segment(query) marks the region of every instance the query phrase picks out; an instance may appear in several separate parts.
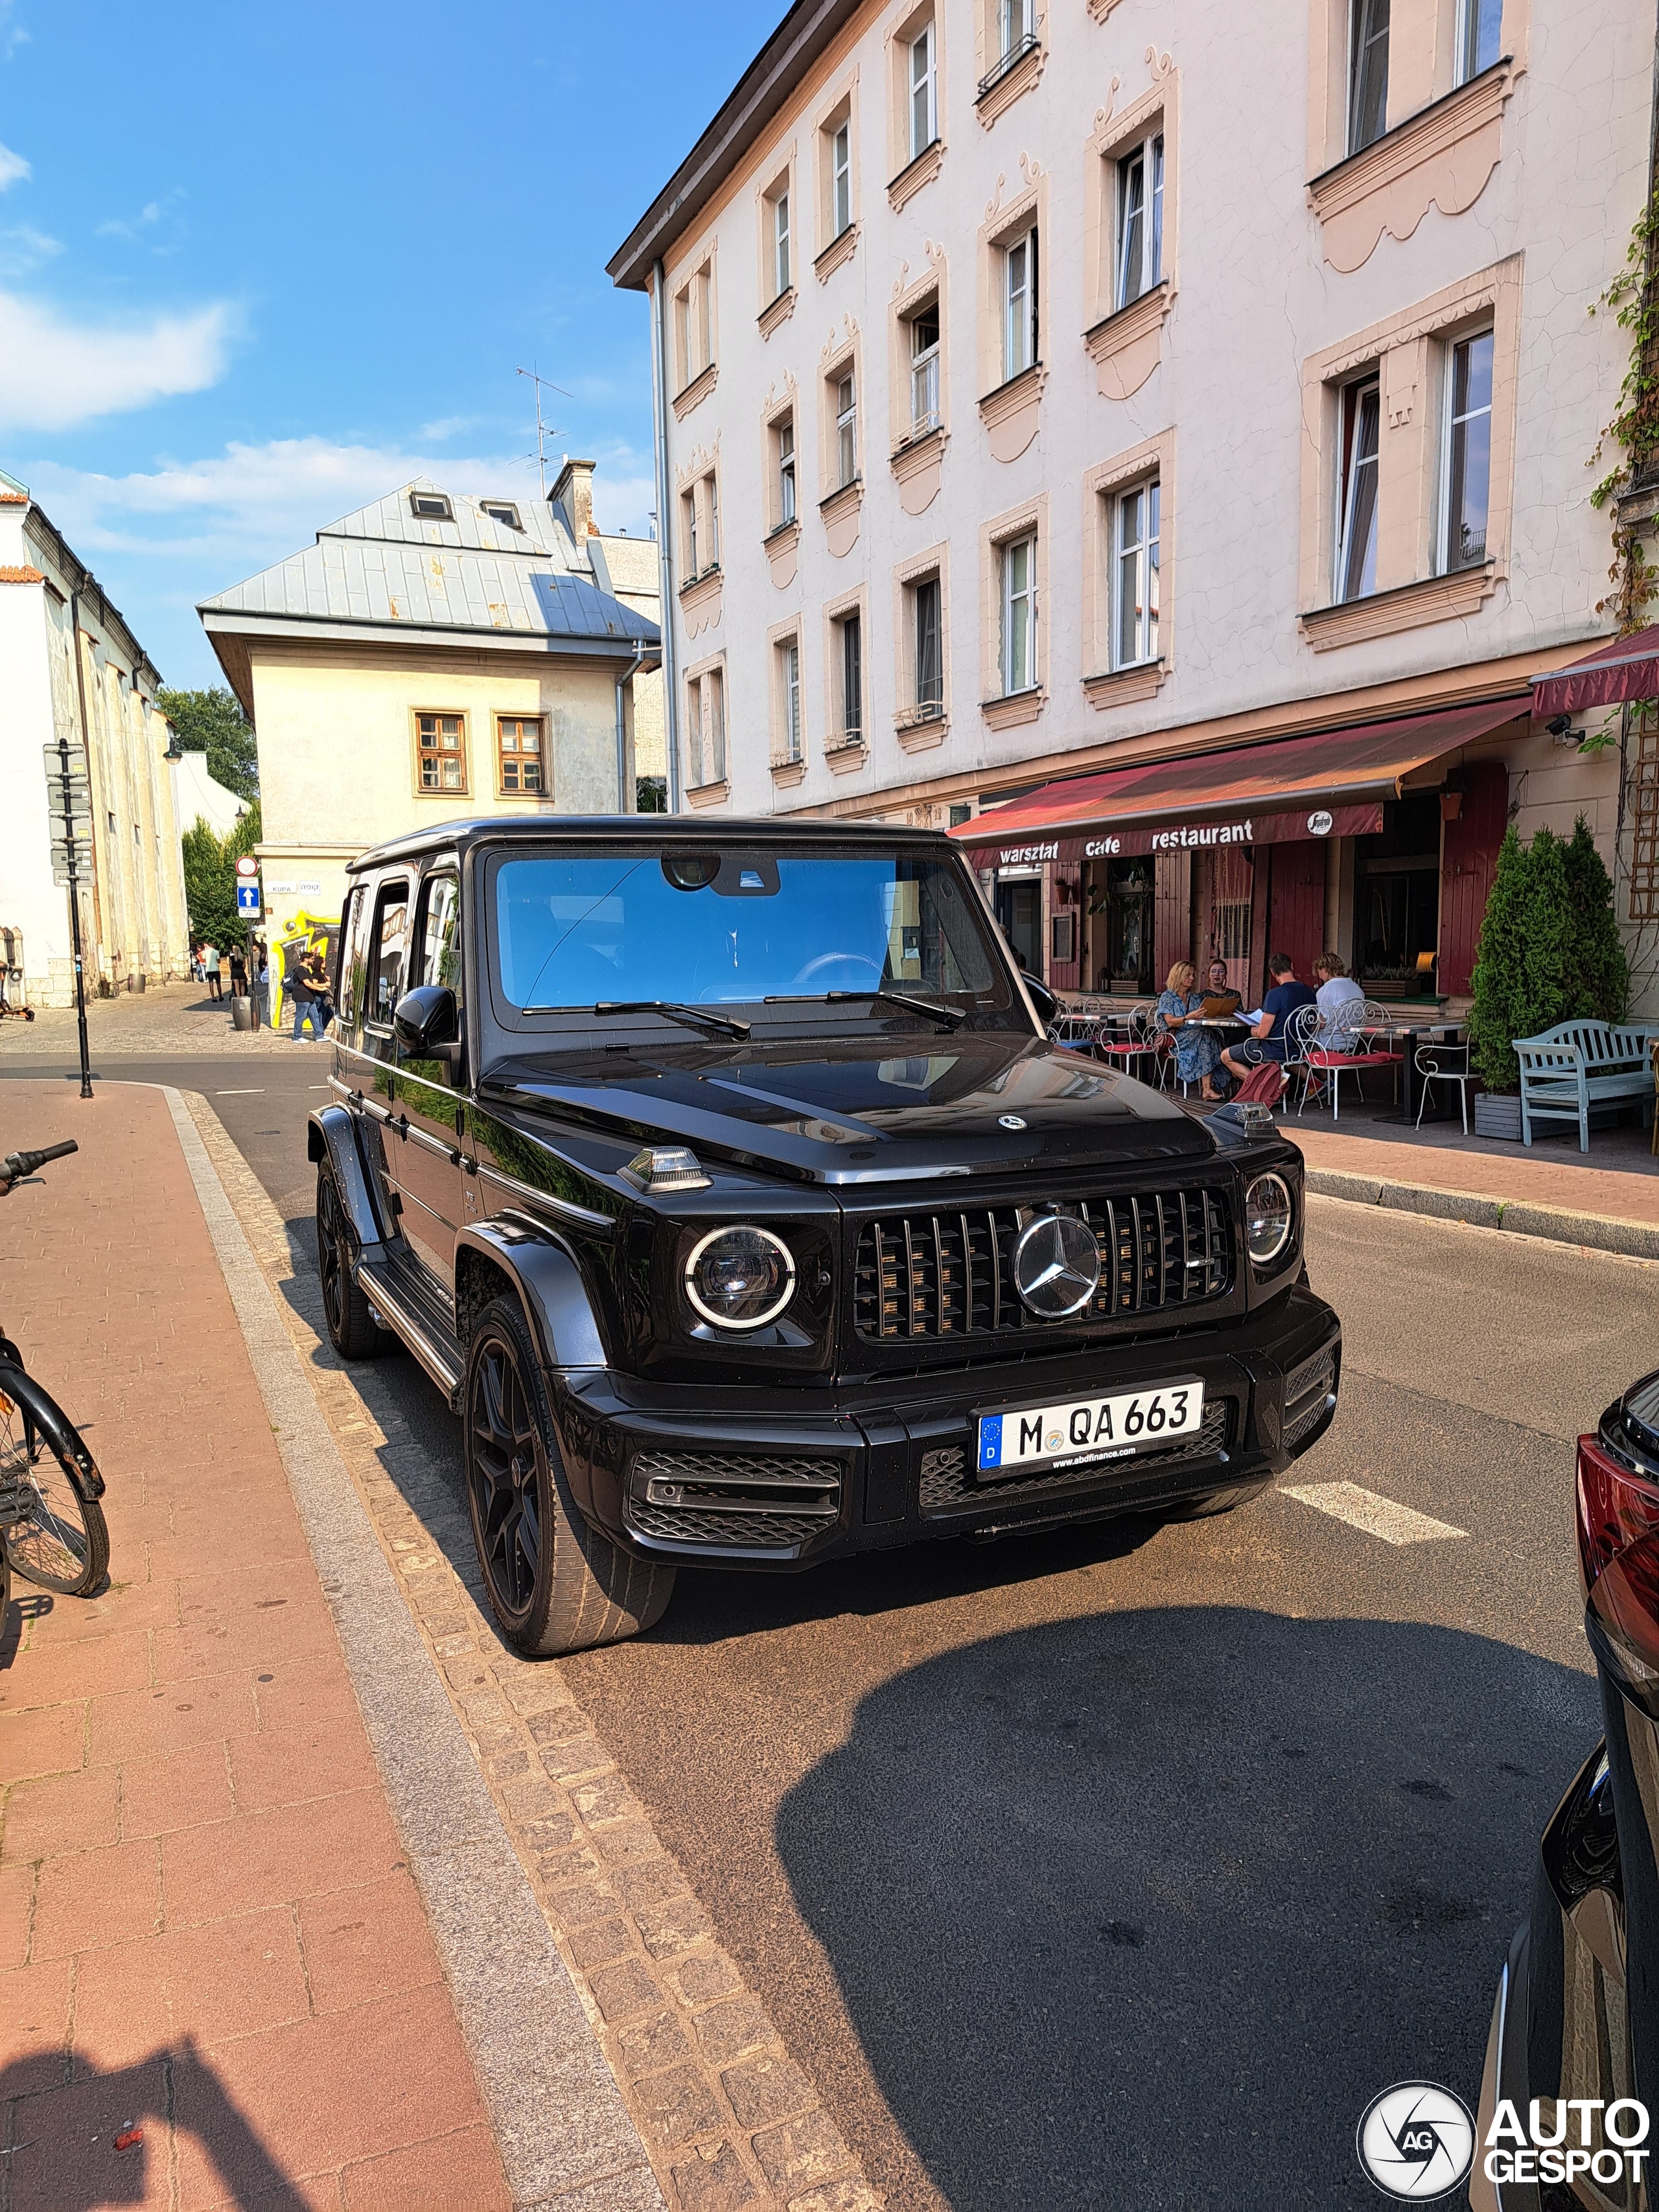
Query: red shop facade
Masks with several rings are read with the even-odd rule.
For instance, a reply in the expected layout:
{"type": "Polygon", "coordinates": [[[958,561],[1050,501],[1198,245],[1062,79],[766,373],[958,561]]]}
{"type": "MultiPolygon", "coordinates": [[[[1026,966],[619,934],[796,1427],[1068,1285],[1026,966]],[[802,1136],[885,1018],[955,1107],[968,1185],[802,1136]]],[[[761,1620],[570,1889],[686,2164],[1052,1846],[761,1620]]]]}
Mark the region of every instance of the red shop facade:
{"type": "Polygon", "coordinates": [[[988,810],[951,830],[986,878],[1000,921],[1029,966],[1060,993],[1139,1000],[1156,995],[1176,960],[1225,962],[1230,982],[1253,1003],[1264,988],[1268,954],[1285,951],[1304,978],[1322,951],[1337,951],[1371,996],[1461,998],[1468,994],[1486,896],[1508,816],[1510,791],[1502,733],[1526,722],[1527,701],[1510,699],[1066,778],[988,810]]]}

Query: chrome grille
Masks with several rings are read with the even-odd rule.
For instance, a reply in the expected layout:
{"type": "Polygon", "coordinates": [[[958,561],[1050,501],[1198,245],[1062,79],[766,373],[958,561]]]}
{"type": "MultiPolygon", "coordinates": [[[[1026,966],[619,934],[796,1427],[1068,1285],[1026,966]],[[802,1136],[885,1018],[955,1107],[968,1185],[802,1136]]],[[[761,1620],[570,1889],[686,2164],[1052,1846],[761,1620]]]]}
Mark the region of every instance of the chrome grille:
{"type": "Polygon", "coordinates": [[[923,1511],[943,1510],[969,1503],[996,1504],[1011,1496],[1024,1497],[1061,1486],[1105,1478],[1123,1479],[1176,1462],[1212,1457],[1229,1449],[1232,1408],[1231,1400],[1212,1399],[1197,1434],[1170,1446],[1087,1468],[1039,1471],[1024,1479],[981,1485],[972,1480],[969,1453],[963,1446],[932,1449],[923,1454],[920,1468],[919,1504],[923,1511]]]}
{"type": "MultiPolygon", "coordinates": [[[[1004,1206],[882,1218],[866,1222],[858,1234],[854,1274],[854,1325],[860,1338],[880,1342],[950,1342],[969,1337],[1048,1327],[1027,1312],[1015,1291],[1012,1259],[1021,1226],[1019,1207],[1004,1206]]],[[[1073,1322],[1080,1325],[1135,1313],[1184,1307],[1224,1294],[1232,1281],[1231,1241],[1225,1192],[1209,1188],[1081,1200],[1074,1210],[1093,1229],[1100,1251],[1102,1278],[1094,1298],[1073,1322]]]]}
{"type": "Polygon", "coordinates": [[[644,1452],[634,1460],[628,1505],[629,1519],[641,1533],[663,1540],[750,1548],[787,1549],[806,1541],[838,1520],[842,1473],[837,1461],[762,1454],[644,1452]]]}

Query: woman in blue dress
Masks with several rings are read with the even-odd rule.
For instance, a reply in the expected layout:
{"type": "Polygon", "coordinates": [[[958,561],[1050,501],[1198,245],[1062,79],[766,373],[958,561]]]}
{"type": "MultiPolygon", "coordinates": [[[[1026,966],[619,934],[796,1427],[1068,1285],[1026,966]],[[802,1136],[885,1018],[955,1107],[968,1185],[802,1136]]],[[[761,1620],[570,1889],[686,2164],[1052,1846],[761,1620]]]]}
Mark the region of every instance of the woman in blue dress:
{"type": "Polygon", "coordinates": [[[1190,962],[1176,963],[1169,971],[1164,989],[1157,1001],[1155,1024],[1175,1040],[1177,1078],[1183,1083],[1200,1082],[1201,1097],[1212,1103],[1221,1098],[1211,1079],[1221,1049],[1214,1032],[1192,1024],[1190,1018],[1202,1012],[1204,994],[1196,990],[1196,971],[1190,962]]]}

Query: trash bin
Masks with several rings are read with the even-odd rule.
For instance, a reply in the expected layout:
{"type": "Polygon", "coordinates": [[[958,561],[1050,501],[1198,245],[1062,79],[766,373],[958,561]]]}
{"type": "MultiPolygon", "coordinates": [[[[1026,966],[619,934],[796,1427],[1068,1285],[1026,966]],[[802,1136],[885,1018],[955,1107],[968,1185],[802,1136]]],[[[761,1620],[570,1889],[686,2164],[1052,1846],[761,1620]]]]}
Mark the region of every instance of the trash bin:
{"type": "Polygon", "coordinates": [[[242,997],[234,997],[231,1002],[233,1026],[236,1031],[252,1032],[255,1027],[252,1000],[242,997]]]}

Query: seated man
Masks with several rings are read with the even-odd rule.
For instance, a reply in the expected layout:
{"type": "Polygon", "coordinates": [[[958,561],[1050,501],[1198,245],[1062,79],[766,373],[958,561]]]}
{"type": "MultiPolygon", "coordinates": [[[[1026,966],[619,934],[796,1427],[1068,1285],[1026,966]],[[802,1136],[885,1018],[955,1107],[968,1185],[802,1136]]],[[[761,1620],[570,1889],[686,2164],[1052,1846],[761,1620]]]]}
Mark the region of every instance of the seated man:
{"type": "Polygon", "coordinates": [[[1346,963],[1335,952],[1325,951],[1315,962],[1314,973],[1317,985],[1316,1001],[1320,1014],[1318,1042],[1322,1049],[1348,1053],[1354,1049],[1354,1027],[1363,1015],[1364,995],[1359,986],[1348,974],[1346,963]]]}
{"type": "Polygon", "coordinates": [[[1245,1039],[1223,1054],[1220,1063],[1236,1078],[1242,1079],[1252,1066],[1267,1059],[1283,1063],[1287,1053],[1285,1030],[1291,1015],[1299,1008],[1316,1004],[1316,994],[1294,976],[1294,962],[1283,952],[1272,955],[1267,964],[1272,985],[1262,1002],[1261,1017],[1245,1039]]]}

